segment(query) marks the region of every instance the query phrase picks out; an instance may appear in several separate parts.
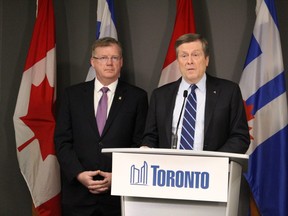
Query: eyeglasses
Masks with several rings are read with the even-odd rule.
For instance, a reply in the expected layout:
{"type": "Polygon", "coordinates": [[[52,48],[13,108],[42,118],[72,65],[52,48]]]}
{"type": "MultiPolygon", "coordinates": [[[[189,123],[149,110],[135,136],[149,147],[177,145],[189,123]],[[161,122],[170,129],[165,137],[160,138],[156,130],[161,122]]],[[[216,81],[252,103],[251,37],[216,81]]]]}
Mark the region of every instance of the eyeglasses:
{"type": "Polygon", "coordinates": [[[110,57],[106,56],[98,57],[94,56],[92,57],[102,63],[107,63],[108,60],[110,60],[114,63],[118,62],[121,58],[121,56],[114,56],[110,57]]]}

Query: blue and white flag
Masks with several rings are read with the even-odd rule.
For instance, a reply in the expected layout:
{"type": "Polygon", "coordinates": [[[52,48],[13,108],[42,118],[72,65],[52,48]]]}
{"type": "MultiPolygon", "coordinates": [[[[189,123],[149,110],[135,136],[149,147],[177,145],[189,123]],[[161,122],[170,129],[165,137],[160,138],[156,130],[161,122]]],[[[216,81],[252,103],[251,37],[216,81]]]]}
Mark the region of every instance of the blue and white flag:
{"type": "Polygon", "coordinates": [[[248,182],[258,209],[261,215],[273,215],[282,216],[287,215],[288,209],[287,205],[288,197],[288,129],[287,125],[288,121],[287,112],[287,99],[285,83],[285,77],[282,54],[277,16],[274,0],[257,0],[256,11],[256,20],[242,76],[240,81],[240,85],[246,107],[247,118],[250,130],[251,144],[246,154],[250,154],[248,171],[245,175],[248,182]]]}
{"type": "MultiPolygon", "coordinates": [[[[114,0],[98,0],[97,11],[97,26],[96,39],[102,38],[105,37],[112,37],[116,39],[117,39],[117,33],[115,25],[114,5],[114,0]]],[[[94,79],[96,74],[94,68],[91,66],[89,69],[88,74],[86,78],[86,82],[87,81],[94,79]]]]}

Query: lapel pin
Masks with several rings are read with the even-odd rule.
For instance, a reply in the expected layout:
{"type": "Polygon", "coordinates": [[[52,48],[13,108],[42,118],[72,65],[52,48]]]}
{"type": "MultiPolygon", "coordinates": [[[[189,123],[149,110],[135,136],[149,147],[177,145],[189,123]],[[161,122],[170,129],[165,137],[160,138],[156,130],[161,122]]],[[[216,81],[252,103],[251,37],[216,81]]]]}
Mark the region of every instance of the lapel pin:
{"type": "Polygon", "coordinates": [[[122,98],[123,97],[119,96],[118,100],[121,100],[122,98]]]}
{"type": "Polygon", "coordinates": [[[214,94],[216,94],[216,91],[213,91],[214,94]]]}

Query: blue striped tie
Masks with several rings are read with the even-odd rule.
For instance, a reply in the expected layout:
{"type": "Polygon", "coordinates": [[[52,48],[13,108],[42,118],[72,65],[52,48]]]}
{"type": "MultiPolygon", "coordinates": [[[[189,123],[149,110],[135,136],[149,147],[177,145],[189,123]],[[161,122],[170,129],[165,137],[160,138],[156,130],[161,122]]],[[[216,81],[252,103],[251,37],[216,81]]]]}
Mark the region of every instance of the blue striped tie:
{"type": "Polygon", "coordinates": [[[184,149],[191,150],[193,149],[194,140],[195,128],[196,118],[197,100],[195,92],[195,89],[198,87],[195,85],[191,85],[191,91],[187,99],[187,101],[185,107],[184,115],[183,119],[181,135],[180,144],[180,149],[184,149]]]}

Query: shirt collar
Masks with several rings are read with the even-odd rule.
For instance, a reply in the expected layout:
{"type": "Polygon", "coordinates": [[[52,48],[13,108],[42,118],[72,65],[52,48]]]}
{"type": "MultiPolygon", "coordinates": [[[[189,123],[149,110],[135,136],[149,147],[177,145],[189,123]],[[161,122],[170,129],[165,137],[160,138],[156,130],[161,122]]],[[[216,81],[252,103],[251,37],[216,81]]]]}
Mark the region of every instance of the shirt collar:
{"type": "MultiPolygon", "coordinates": [[[[95,87],[95,92],[99,92],[102,87],[104,87],[104,85],[96,78],[95,77],[94,89],[95,87]]],[[[111,85],[105,86],[109,88],[110,92],[115,93],[118,82],[118,78],[117,80],[110,84],[111,85]]]]}
{"type": "MultiPolygon", "coordinates": [[[[201,92],[205,92],[206,88],[206,81],[207,77],[205,72],[203,76],[197,84],[196,82],[197,87],[201,92]]],[[[182,91],[188,90],[190,93],[190,89],[189,88],[191,84],[187,82],[182,78],[179,88],[179,92],[184,92],[182,91]]]]}
{"type": "Polygon", "coordinates": [[[206,81],[207,77],[205,72],[204,74],[200,81],[196,84],[198,89],[201,91],[199,92],[205,92],[206,90],[206,81]]]}

